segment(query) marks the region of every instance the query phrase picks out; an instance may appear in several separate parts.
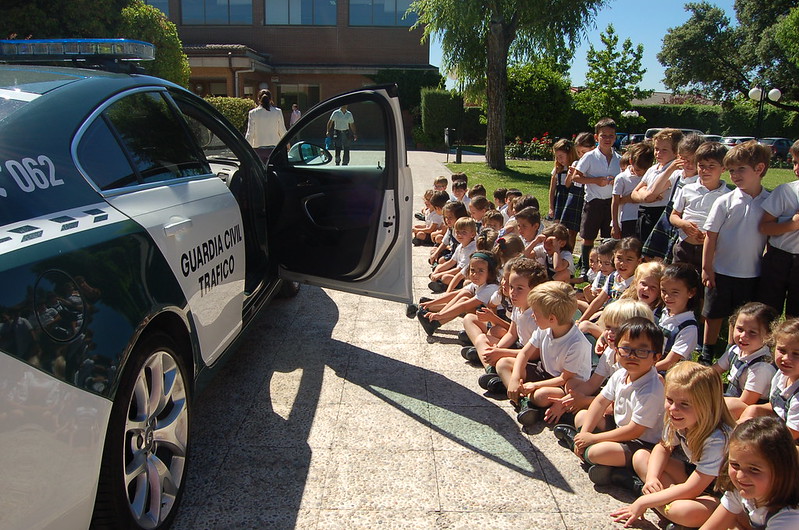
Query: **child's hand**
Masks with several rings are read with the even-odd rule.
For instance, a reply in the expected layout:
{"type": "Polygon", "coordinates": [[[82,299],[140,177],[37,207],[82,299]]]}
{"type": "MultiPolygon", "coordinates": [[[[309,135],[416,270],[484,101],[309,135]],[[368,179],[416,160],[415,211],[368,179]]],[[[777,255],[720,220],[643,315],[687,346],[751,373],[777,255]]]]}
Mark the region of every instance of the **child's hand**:
{"type": "Polygon", "coordinates": [[[495,366],[497,362],[501,357],[501,351],[494,346],[487,346],[484,351],[483,359],[487,365],[495,366]]]}
{"type": "Polygon", "coordinates": [[[595,435],[592,433],[587,433],[579,432],[574,439],[575,444],[574,447],[574,451],[577,456],[581,458],[586,448],[594,443],[595,443],[595,435]]]}
{"type": "Polygon", "coordinates": [[[532,396],[535,391],[540,387],[535,383],[525,383],[520,379],[521,391],[522,394],[528,396],[532,396]]]}
{"type": "Polygon", "coordinates": [[[518,403],[519,398],[522,393],[521,390],[524,382],[521,378],[518,382],[512,380],[508,386],[507,395],[509,399],[515,403],[518,403]]]}
{"type": "Polygon", "coordinates": [[[703,285],[709,288],[715,288],[715,271],[703,268],[702,273],[702,281],[703,285]]]}
{"type": "Polygon", "coordinates": [[[595,346],[595,351],[598,355],[602,355],[604,352],[606,348],[607,350],[608,345],[605,339],[604,334],[600,335],[599,339],[597,339],[595,346]]]}
{"type": "Polygon", "coordinates": [[[662,484],[658,478],[654,478],[652,479],[648,479],[643,486],[642,491],[644,494],[648,494],[657,492],[662,490],[663,488],[662,484]]]}
{"type": "Polygon", "coordinates": [[[616,226],[614,226],[612,230],[612,232],[611,237],[615,239],[621,239],[621,231],[620,227],[616,226]]]}
{"type": "Polygon", "coordinates": [[[568,411],[568,406],[563,403],[562,398],[549,397],[548,399],[552,402],[552,405],[545,410],[544,419],[547,423],[553,424],[557,424],[564,413],[568,411]]]}
{"type": "Polygon", "coordinates": [[[611,517],[614,517],[614,522],[619,522],[624,523],[625,528],[629,526],[640,518],[647,509],[641,505],[640,498],[632,504],[615,512],[611,513],[611,517]]]}
{"type": "Polygon", "coordinates": [[[496,318],[496,313],[491,309],[487,307],[483,306],[482,308],[476,310],[477,319],[481,322],[493,322],[495,316],[496,318]]]}
{"type": "Polygon", "coordinates": [[[683,229],[687,235],[695,240],[700,240],[704,239],[704,234],[698,227],[695,223],[688,221],[686,225],[683,226],[683,229]]]}

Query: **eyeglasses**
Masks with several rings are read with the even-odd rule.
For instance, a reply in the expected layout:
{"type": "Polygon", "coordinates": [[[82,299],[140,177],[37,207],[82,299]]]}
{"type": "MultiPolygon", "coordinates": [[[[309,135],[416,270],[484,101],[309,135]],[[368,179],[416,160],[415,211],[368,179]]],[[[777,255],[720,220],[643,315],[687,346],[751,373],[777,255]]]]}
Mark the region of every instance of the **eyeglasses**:
{"type": "Polygon", "coordinates": [[[639,359],[644,359],[648,358],[651,353],[653,355],[657,353],[656,351],[645,349],[638,349],[627,347],[617,346],[617,353],[620,357],[624,358],[628,358],[633,356],[639,359]]]}

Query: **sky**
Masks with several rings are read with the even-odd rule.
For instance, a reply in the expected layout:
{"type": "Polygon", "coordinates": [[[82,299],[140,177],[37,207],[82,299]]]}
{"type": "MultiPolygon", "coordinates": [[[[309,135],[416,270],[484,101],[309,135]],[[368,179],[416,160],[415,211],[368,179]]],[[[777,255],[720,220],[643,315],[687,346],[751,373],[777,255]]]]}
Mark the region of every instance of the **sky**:
{"type": "MultiPolygon", "coordinates": [[[[584,85],[587,68],[586,57],[590,43],[597,48],[603,46],[598,35],[612,23],[621,43],[628,37],[634,46],[641,43],[644,47],[643,65],[647,71],[641,84],[641,88],[647,90],[666,91],[663,83],[664,69],[656,57],[662,47],[662,40],[669,28],[680,26],[688,20],[689,14],[684,10],[685,0],[610,0],[607,4],[597,15],[594,26],[588,26],[586,35],[575,52],[570,74],[573,87],[584,85]]],[[[722,8],[734,24],[736,19],[733,7],[734,0],[709,0],[709,2],[722,8]]],[[[438,42],[431,42],[430,53],[430,65],[441,66],[441,50],[438,42]]],[[[449,81],[448,86],[455,85],[449,81]]]]}

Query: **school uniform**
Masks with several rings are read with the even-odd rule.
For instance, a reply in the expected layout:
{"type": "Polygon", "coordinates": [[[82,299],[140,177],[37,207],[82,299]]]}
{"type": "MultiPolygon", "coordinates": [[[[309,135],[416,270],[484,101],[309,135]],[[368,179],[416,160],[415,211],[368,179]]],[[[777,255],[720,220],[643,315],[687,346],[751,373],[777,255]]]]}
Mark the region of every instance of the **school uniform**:
{"type": "MultiPolygon", "coordinates": [[[[636,226],[638,217],[639,205],[631,202],[623,204],[619,207],[618,216],[618,221],[621,231],[621,238],[626,237],[637,236],[636,226]]],[[[632,174],[629,168],[619,174],[614,181],[612,191],[613,196],[628,197],[643,178],[632,174]]]]}
{"type": "Polygon", "coordinates": [[[518,342],[523,345],[530,341],[533,333],[539,328],[533,315],[532,308],[522,311],[518,308],[514,306],[510,320],[516,324],[517,338],[518,342]]]}
{"type": "Polygon", "coordinates": [[[623,367],[610,376],[607,383],[600,393],[602,397],[613,402],[613,413],[615,425],[622,427],[632,422],[647,428],[638,439],[649,444],[650,448],[659,442],[662,436],[662,431],[665,396],[664,386],[659,377],[656,369],[652,367],[648,372],[634,381],[628,381],[628,372],[623,367]]]}
{"type": "Polygon", "coordinates": [[[767,402],[772,379],[777,370],[771,362],[771,353],[768,346],[764,346],[756,351],[742,358],[740,356],[740,348],[732,344],[716,363],[724,371],[729,370],[728,381],[725,396],[740,397],[743,391],[750,391],[762,395],[761,403],[767,402]]]}
{"type": "Polygon", "coordinates": [[[660,217],[653,228],[648,238],[643,242],[642,255],[649,257],[655,257],[671,261],[672,248],[676,241],[677,236],[676,231],[670,222],[669,218],[672,211],[674,199],[679,189],[698,180],[698,175],[694,175],[689,177],[683,177],[683,170],[677,170],[672,173],[670,179],[671,185],[670,200],[660,217]]]}
{"type": "MultiPolygon", "coordinates": [[[[589,183],[584,185],[585,189],[585,201],[580,229],[580,234],[583,239],[594,240],[600,233],[603,238],[610,237],[611,217],[611,202],[613,190],[612,182],[605,186],[589,183]]],[[[604,177],[611,181],[621,172],[620,165],[620,157],[613,149],[609,158],[597,147],[584,155],[577,163],[576,168],[586,177],[604,177]]]]}
{"type": "Polygon", "coordinates": [[[495,283],[488,283],[478,287],[475,283],[470,283],[464,287],[472,296],[478,299],[482,304],[487,305],[490,301],[494,293],[498,290],[499,286],[495,283]]]}
{"type": "Polygon", "coordinates": [[[590,343],[575,324],[570,329],[563,337],[553,338],[551,329],[538,329],[533,333],[529,342],[540,350],[540,359],[532,364],[538,364],[542,371],[541,376],[547,376],[536,380],[542,380],[559,376],[565,370],[574,374],[577,379],[584,381],[590,377],[591,371],[591,352],[592,348],[590,343]]]}
{"type": "Polygon", "coordinates": [[[679,443],[679,450],[672,451],[672,457],[691,465],[686,466],[686,471],[689,475],[694,470],[705,475],[718,477],[721,467],[727,452],[727,446],[732,429],[727,426],[717,428],[706,438],[703,444],[701,458],[697,460],[694,458],[687,444],[685,433],[675,430],[676,440],[671,440],[672,444],[675,442],[679,443]]]}
{"type": "Polygon", "coordinates": [[[569,190],[565,183],[567,175],[567,171],[562,171],[556,174],[553,168],[553,172],[555,179],[555,190],[553,215],[555,220],[559,220],[562,216],[568,196],[569,190]]]}
{"type": "Polygon", "coordinates": [[[673,351],[679,355],[685,360],[690,360],[698,340],[698,327],[692,311],[685,311],[676,315],[670,315],[665,306],[659,314],[657,324],[664,333],[665,340],[664,349],[664,356],[673,351]]]}
{"type": "Polygon", "coordinates": [[[615,360],[615,351],[609,347],[604,350],[601,356],[599,356],[599,360],[594,370],[594,374],[597,374],[601,376],[606,380],[612,376],[617,370],[621,369],[621,365],[615,360]]]}
{"type": "Polygon", "coordinates": [[[772,406],[773,411],[784,421],[789,428],[795,431],[799,431],[799,397],[796,396],[799,391],[799,380],[788,386],[788,379],[781,371],[777,371],[774,376],[771,383],[769,401],[772,406]]]}
{"type": "MultiPolygon", "coordinates": [[[[761,279],[758,289],[760,301],[780,310],[785,306],[786,316],[799,316],[799,229],[784,234],[769,237],[766,253],[763,257],[761,279]]],[[[776,187],[762,203],[763,210],[776,218],[780,222],[785,222],[799,211],[799,179],[776,187]]]]}
{"type": "Polygon", "coordinates": [[[471,256],[476,250],[476,242],[473,240],[465,246],[459,243],[452,255],[452,259],[456,260],[456,268],[460,270],[464,270],[468,271],[471,256]]]}
{"type": "MultiPolygon", "coordinates": [[[[579,231],[582,218],[582,214],[584,202],[585,189],[582,184],[573,182],[568,188],[568,193],[560,219],[560,223],[567,227],[567,229],[577,232],[579,231]]],[[[577,160],[571,165],[576,167],[577,160]]]]}
{"type": "MultiPolygon", "coordinates": [[[[542,243],[533,248],[533,253],[537,262],[547,269],[548,276],[550,280],[554,277],[555,273],[553,261],[554,257],[546,252],[542,243]]],[[[567,250],[560,250],[560,258],[567,263],[568,269],[570,276],[574,276],[575,271],[575,267],[573,259],[573,254],[567,250]]]]}
{"type": "Polygon", "coordinates": [[[622,277],[615,271],[609,275],[603,287],[603,291],[608,295],[608,302],[618,300],[632,283],[634,279],[634,275],[632,275],[626,279],[622,277]]]}
{"type": "Polygon", "coordinates": [[[702,314],[707,318],[715,319],[728,317],[734,309],[755,299],[757,285],[761,272],[761,261],[767,237],[759,232],[758,224],[763,214],[762,202],[769,196],[769,192],[763,188],[757,197],[752,197],[737,188],[731,192],[719,197],[713,204],[707,219],[702,229],[707,232],[718,233],[713,266],[715,274],[716,287],[705,289],[705,301],[702,314]]]}
{"type": "MultiPolygon", "coordinates": [[[[663,198],[649,203],[639,203],[639,215],[637,228],[639,241],[646,241],[655,225],[663,213],[671,198],[672,197],[665,193],[663,198]]],[[[646,184],[647,188],[651,188],[657,178],[670,166],[673,161],[661,166],[656,165],[649,168],[640,181],[646,184]]]]}
{"type": "MultiPolygon", "coordinates": [[[[691,222],[701,229],[705,222],[712,206],[718,198],[732,191],[727,187],[723,179],[717,188],[710,190],[698,181],[685,186],[678,191],[674,200],[673,211],[680,212],[683,220],[691,222]]],[[[677,229],[678,239],[673,249],[674,262],[689,263],[701,271],[703,245],[687,242],[688,235],[682,228],[677,229]]]]}
{"type": "Polygon", "coordinates": [[[745,512],[749,520],[751,527],[756,530],[762,529],[773,530],[794,530],[799,527],[799,510],[788,506],[770,515],[767,507],[756,507],[754,500],[742,498],[738,491],[733,490],[731,491],[726,491],[722,497],[720,503],[729,513],[737,515],[745,512]]]}

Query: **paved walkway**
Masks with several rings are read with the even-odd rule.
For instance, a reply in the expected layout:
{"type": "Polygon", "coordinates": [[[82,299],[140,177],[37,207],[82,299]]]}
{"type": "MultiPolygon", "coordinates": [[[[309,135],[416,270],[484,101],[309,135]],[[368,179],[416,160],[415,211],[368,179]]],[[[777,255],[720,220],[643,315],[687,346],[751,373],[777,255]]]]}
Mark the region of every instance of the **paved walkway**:
{"type": "MultiPolygon", "coordinates": [[[[484,397],[476,382],[479,370],[462,361],[456,339],[459,320],[444,326],[429,340],[417,322],[406,318],[401,304],[303,286],[296,300],[276,301],[264,314],[235,355],[198,400],[193,419],[194,445],[186,492],[174,527],[180,529],[212,528],[389,529],[505,528],[578,529],[616,528],[607,513],[633,499],[616,488],[594,488],[573,455],[557,444],[548,427],[540,426],[531,434],[521,433],[508,403],[484,397]]],[[[446,174],[444,153],[410,152],[418,210],[421,195],[437,175],[446,174]]],[[[416,297],[427,295],[426,247],[414,248],[414,288],[416,297]]],[[[483,158],[464,154],[465,162],[483,158]]],[[[644,521],[638,528],[657,528],[644,521]]]]}

